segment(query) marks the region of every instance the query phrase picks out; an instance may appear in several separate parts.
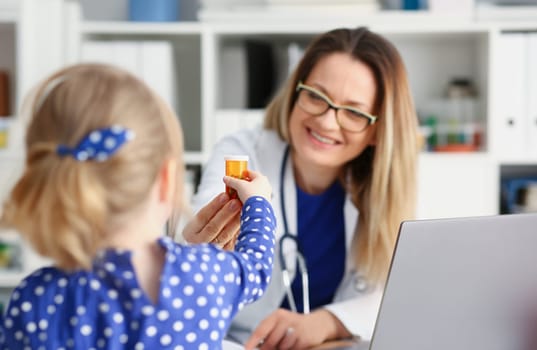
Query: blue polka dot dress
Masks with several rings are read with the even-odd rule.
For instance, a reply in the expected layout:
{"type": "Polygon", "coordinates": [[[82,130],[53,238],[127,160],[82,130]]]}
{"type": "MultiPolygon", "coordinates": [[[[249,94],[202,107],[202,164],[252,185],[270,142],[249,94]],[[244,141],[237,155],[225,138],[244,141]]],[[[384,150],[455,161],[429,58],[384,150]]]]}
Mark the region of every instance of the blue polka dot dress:
{"type": "Polygon", "coordinates": [[[165,263],[160,280],[160,295],[155,305],[139,286],[131,262],[131,251],[108,250],[100,252],[94,260],[92,271],[65,272],[53,267],[42,268],[24,279],[12,294],[9,305],[3,316],[0,338],[1,349],[57,350],[62,349],[200,349],[220,349],[223,338],[234,316],[245,304],[250,303],[261,297],[270,280],[273,260],[275,219],[269,202],[260,197],[252,197],[244,203],[241,219],[241,232],[234,252],[226,252],[215,246],[208,244],[187,246],[178,244],[165,236],[158,241],[165,251],[165,263]]]}

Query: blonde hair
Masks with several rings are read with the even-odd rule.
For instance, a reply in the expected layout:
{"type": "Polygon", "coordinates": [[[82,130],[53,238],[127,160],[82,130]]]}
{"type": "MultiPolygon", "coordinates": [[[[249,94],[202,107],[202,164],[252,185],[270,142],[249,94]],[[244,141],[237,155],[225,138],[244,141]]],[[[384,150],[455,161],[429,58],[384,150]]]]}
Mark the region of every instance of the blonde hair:
{"type": "Polygon", "coordinates": [[[94,255],[103,245],[107,230],[129,219],[146,199],[157,177],[160,168],[167,159],[174,158],[178,163],[175,199],[177,207],[169,223],[169,227],[175,227],[174,221],[181,205],[183,167],[182,154],[182,133],[178,119],[170,108],[141,81],[125,71],[111,66],[90,64],[79,64],[62,69],[53,74],[38,86],[34,95],[28,97],[29,122],[26,135],[26,163],[24,173],[15,185],[4,205],[2,221],[20,232],[40,254],[52,258],[58,266],[66,269],[89,268],[94,255]],[[59,156],[56,151],[58,145],[74,146],[92,130],[119,125],[131,130],[136,134],[136,138],[126,143],[112,156],[104,162],[88,161],[78,161],[69,156],[59,156]]]}
{"type": "Polygon", "coordinates": [[[379,117],[376,128],[376,146],[370,146],[354,159],[344,166],[341,177],[353,202],[359,210],[359,224],[354,235],[353,247],[356,269],[371,281],[382,283],[385,279],[390,264],[399,226],[402,220],[414,218],[415,213],[418,146],[418,123],[404,64],[396,48],[383,37],[364,28],[348,29],[343,28],[330,31],[315,38],[306,50],[302,59],[293,73],[279,92],[267,107],[264,124],[265,128],[276,130],[282,139],[292,145],[288,125],[292,109],[297,98],[296,86],[299,81],[306,81],[309,74],[322,57],[338,52],[347,53],[352,57],[366,64],[374,74],[377,87],[373,113],[379,117]]]}

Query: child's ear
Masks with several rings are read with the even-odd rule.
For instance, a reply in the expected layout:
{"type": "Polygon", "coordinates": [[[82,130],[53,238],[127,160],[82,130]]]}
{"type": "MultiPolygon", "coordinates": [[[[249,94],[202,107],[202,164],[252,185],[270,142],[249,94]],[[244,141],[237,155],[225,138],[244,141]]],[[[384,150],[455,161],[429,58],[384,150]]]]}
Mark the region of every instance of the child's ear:
{"type": "Polygon", "coordinates": [[[159,177],[160,182],[159,191],[159,200],[162,202],[173,202],[176,188],[177,164],[176,159],[170,158],[165,160],[160,170],[159,177]]]}

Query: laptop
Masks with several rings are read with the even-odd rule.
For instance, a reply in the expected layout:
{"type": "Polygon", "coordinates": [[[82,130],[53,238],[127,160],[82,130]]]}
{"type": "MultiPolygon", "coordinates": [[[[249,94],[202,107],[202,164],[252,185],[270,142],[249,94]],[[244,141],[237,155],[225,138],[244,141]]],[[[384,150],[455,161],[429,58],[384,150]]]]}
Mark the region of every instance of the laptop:
{"type": "Polygon", "coordinates": [[[537,350],[537,213],[444,219],[407,221],[401,224],[384,293],[371,342],[360,342],[343,346],[321,347],[322,349],[345,350],[537,350]]]}
{"type": "Polygon", "coordinates": [[[537,348],[537,247],[537,213],[413,221],[402,222],[374,333],[370,343],[357,344],[353,349],[386,350],[533,350],[537,348]]]}

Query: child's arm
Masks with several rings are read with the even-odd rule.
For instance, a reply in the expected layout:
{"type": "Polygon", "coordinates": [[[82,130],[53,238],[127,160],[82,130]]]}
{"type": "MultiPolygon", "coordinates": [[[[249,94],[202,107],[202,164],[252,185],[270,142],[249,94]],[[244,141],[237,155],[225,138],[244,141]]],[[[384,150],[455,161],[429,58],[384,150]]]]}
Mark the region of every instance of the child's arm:
{"type": "Polygon", "coordinates": [[[3,310],[3,306],[2,308],[0,304],[0,350],[6,349],[7,347],[5,338],[4,323],[3,310]]]}
{"type": "Polygon", "coordinates": [[[249,171],[249,181],[228,177],[223,178],[225,183],[236,190],[240,200],[244,203],[241,214],[241,225],[234,255],[238,264],[240,282],[234,281],[243,288],[239,292],[238,301],[239,310],[244,304],[253,302],[263,295],[270,281],[272,272],[274,253],[276,220],[269,200],[272,192],[271,187],[266,177],[255,171],[249,171]]]}
{"type": "Polygon", "coordinates": [[[274,246],[275,242],[274,233],[276,226],[276,220],[274,216],[272,207],[266,199],[261,197],[250,197],[244,204],[241,219],[241,229],[235,249],[241,259],[245,263],[246,269],[243,273],[244,285],[249,286],[253,288],[252,293],[246,302],[250,303],[262,296],[267,287],[271,277],[272,273],[274,254],[274,246]]]}

